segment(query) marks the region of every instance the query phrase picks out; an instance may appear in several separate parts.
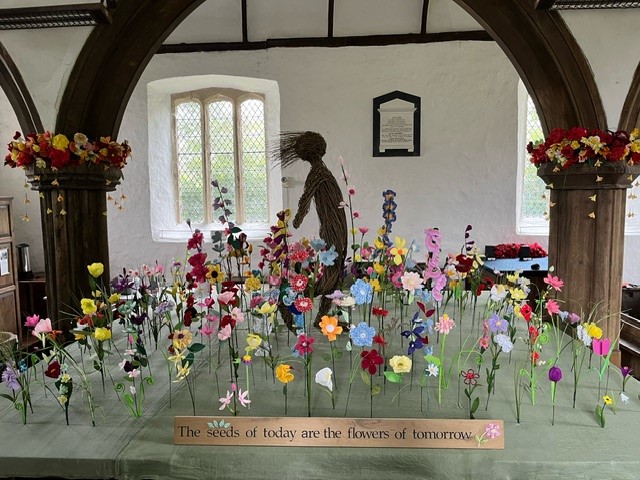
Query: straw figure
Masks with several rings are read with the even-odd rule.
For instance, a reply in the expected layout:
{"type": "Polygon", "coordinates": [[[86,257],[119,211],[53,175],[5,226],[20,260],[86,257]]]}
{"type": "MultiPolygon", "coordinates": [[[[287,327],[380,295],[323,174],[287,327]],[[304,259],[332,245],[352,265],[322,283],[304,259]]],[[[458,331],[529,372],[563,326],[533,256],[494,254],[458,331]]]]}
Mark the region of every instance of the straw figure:
{"type": "MultiPolygon", "coordinates": [[[[338,206],[343,200],[342,192],[336,179],[322,159],[326,152],[326,143],[323,137],[317,133],[308,131],[283,133],[280,138],[280,161],[282,166],[286,167],[294,163],[299,159],[309,163],[311,167],[306,179],[303,193],[298,202],[298,209],[292,223],[294,228],[299,228],[310,209],[313,200],[319,220],[319,237],[325,241],[328,248],[334,245],[338,256],[333,265],[325,268],[324,273],[315,286],[313,295],[321,295],[321,302],[314,326],[318,326],[322,316],[327,314],[331,306],[331,300],[324,295],[333,292],[339,284],[347,251],[348,234],[346,212],[338,206]]],[[[280,310],[283,319],[290,329],[295,329],[292,313],[285,307],[280,310]]]]}

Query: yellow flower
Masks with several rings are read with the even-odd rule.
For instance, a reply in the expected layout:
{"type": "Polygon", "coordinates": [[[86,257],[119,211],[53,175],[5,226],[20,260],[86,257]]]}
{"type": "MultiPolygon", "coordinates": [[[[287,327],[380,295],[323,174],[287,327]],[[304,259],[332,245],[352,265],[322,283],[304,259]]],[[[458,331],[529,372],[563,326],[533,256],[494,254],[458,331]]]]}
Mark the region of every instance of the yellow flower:
{"type": "Polygon", "coordinates": [[[261,288],[262,284],[259,278],[256,277],[252,275],[253,276],[248,277],[245,282],[245,286],[246,290],[250,292],[259,290],[261,288]]]}
{"type": "Polygon", "coordinates": [[[114,304],[118,302],[120,300],[121,296],[119,293],[113,293],[108,299],[109,303],[114,304]]]}
{"type": "Polygon", "coordinates": [[[81,300],[81,308],[84,315],[90,315],[96,312],[97,308],[97,307],[93,299],[84,298],[82,299],[81,300]]]}
{"type": "Polygon", "coordinates": [[[378,236],[382,236],[386,234],[386,228],[384,225],[377,230],[377,234],[378,236]]]}
{"type": "Polygon", "coordinates": [[[358,228],[354,227],[351,229],[351,233],[354,235],[357,235],[358,233],[358,228]]]}
{"type": "Polygon", "coordinates": [[[111,338],[112,335],[110,330],[106,328],[100,327],[95,329],[94,335],[97,341],[105,341],[111,338]]]}
{"type": "Polygon", "coordinates": [[[290,371],[292,366],[285,364],[280,364],[276,369],[276,378],[282,383],[286,384],[294,380],[294,375],[290,371]]]}
{"type": "Polygon", "coordinates": [[[606,405],[611,405],[613,403],[613,399],[610,396],[606,395],[604,397],[603,395],[603,400],[606,405]]]}
{"type": "Polygon", "coordinates": [[[172,342],[174,349],[182,350],[186,348],[191,344],[192,340],[192,332],[187,329],[181,329],[183,330],[173,332],[173,337],[172,342]]]}
{"type": "Polygon", "coordinates": [[[174,348],[175,355],[170,356],[167,359],[176,365],[182,362],[186,357],[183,352],[176,348],[174,348]]]}
{"type": "Polygon", "coordinates": [[[523,290],[519,288],[513,288],[515,289],[510,289],[511,299],[518,302],[521,301],[526,300],[527,296],[523,290]]]}
{"type": "Polygon", "coordinates": [[[511,283],[516,283],[519,277],[519,272],[517,271],[512,274],[507,274],[506,279],[511,283]]]}
{"type": "Polygon", "coordinates": [[[223,282],[225,278],[225,273],[221,269],[220,265],[216,264],[217,265],[209,265],[208,270],[210,271],[206,274],[206,278],[209,279],[210,283],[214,284],[223,282]]]}
{"type": "Polygon", "coordinates": [[[254,334],[248,334],[246,339],[248,346],[246,347],[246,351],[251,351],[256,349],[260,346],[262,342],[262,338],[258,335],[254,334]]]}
{"type": "Polygon", "coordinates": [[[259,313],[263,315],[272,314],[276,311],[277,307],[277,304],[272,304],[268,302],[264,302],[260,307],[258,310],[259,313]]]}
{"type": "Polygon", "coordinates": [[[53,137],[52,141],[52,145],[55,149],[63,151],[67,148],[70,142],[66,136],[62,134],[58,134],[53,137]]]}
{"type": "Polygon", "coordinates": [[[374,292],[381,292],[382,290],[382,288],[378,279],[371,279],[369,282],[374,292]]]}
{"type": "Polygon", "coordinates": [[[518,317],[521,318],[523,318],[523,316],[521,313],[521,306],[518,304],[516,304],[513,309],[514,314],[518,317]]]}
{"type": "Polygon", "coordinates": [[[104,265],[101,263],[97,262],[87,266],[87,268],[92,277],[97,278],[103,274],[104,270],[104,265]]]}
{"type": "Polygon", "coordinates": [[[389,363],[395,373],[407,373],[411,371],[412,361],[409,357],[402,355],[404,356],[393,356],[389,361],[389,363]]]}
{"type": "Polygon", "coordinates": [[[251,355],[247,354],[246,354],[242,357],[242,361],[246,364],[248,364],[252,359],[251,355]]]}
{"type": "Polygon", "coordinates": [[[398,266],[402,263],[402,257],[408,253],[408,249],[405,248],[406,240],[403,238],[396,236],[394,240],[394,247],[390,250],[390,254],[394,256],[394,264],[398,266]]]}
{"type": "Polygon", "coordinates": [[[354,260],[357,262],[361,262],[362,261],[362,257],[360,253],[356,253],[354,256],[354,260]]]}
{"type": "Polygon", "coordinates": [[[381,264],[377,262],[376,261],[373,265],[374,271],[380,276],[384,275],[385,271],[385,267],[381,264]]]}
{"type": "Polygon", "coordinates": [[[62,406],[64,406],[68,401],[68,397],[65,395],[60,395],[57,399],[62,406]]]}
{"type": "Polygon", "coordinates": [[[327,336],[328,341],[335,341],[338,335],[342,334],[343,328],[338,325],[338,320],[336,317],[324,315],[319,324],[323,335],[327,336]]]}
{"type": "Polygon", "coordinates": [[[376,238],[374,241],[374,245],[377,250],[383,250],[385,247],[385,243],[380,238],[376,238]]]}
{"type": "Polygon", "coordinates": [[[176,363],[177,376],[175,381],[174,382],[180,381],[188,376],[190,372],[190,364],[188,361],[184,366],[177,364],[176,363]]]}
{"type": "Polygon", "coordinates": [[[64,373],[60,379],[60,381],[63,383],[67,383],[72,380],[70,375],[65,373],[65,375],[64,373]]]}
{"type": "Polygon", "coordinates": [[[84,334],[80,333],[75,333],[74,335],[74,339],[77,341],[81,341],[85,339],[87,337],[84,334]]]}
{"type": "Polygon", "coordinates": [[[601,338],[603,334],[603,330],[594,323],[588,323],[586,327],[587,334],[592,338],[598,339],[602,339],[601,338]]]}

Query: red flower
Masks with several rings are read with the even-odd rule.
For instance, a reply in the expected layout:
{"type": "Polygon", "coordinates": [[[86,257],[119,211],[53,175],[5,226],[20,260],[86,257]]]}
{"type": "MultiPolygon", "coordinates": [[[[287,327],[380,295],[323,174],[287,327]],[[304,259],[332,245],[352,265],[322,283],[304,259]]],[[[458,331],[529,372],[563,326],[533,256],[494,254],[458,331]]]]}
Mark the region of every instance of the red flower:
{"type": "Polygon", "coordinates": [[[58,169],[61,169],[70,164],[70,152],[67,150],[61,151],[56,149],[52,149],[50,153],[51,166],[58,169]]]}
{"type": "Polygon", "coordinates": [[[472,369],[467,370],[469,371],[461,371],[460,374],[464,379],[464,383],[467,385],[476,385],[477,383],[477,379],[481,376],[472,369]]]}
{"type": "Polygon", "coordinates": [[[44,373],[47,377],[51,378],[56,379],[60,376],[61,368],[60,363],[56,360],[50,364],[44,373]]]}
{"type": "Polygon", "coordinates": [[[380,307],[373,307],[372,310],[373,315],[383,317],[383,318],[387,316],[389,313],[389,311],[384,309],[380,307]]]}
{"type": "Polygon", "coordinates": [[[538,361],[540,356],[538,352],[535,351],[531,353],[531,357],[532,363],[536,364],[538,361]]]}
{"type": "Polygon", "coordinates": [[[539,332],[534,326],[530,326],[529,329],[530,342],[535,343],[539,336],[539,332]]]}
{"type": "Polygon", "coordinates": [[[308,282],[308,278],[304,275],[302,274],[298,274],[293,277],[291,287],[297,292],[303,292],[307,286],[308,282]]]}
{"type": "Polygon", "coordinates": [[[455,258],[458,263],[455,267],[458,272],[463,273],[468,273],[471,269],[473,265],[473,257],[469,257],[464,254],[460,254],[455,258]]]}
{"type": "Polygon", "coordinates": [[[310,311],[313,307],[313,303],[311,299],[307,297],[301,297],[296,299],[294,303],[296,308],[299,312],[304,313],[310,311]]]}
{"type": "Polygon", "coordinates": [[[202,247],[203,239],[203,233],[198,230],[196,230],[188,241],[187,248],[190,250],[194,249],[198,249],[198,250],[202,247]]]}
{"type": "Polygon", "coordinates": [[[365,350],[361,352],[362,361],[361,362],[361,366],[363,370],[368,371],[372,375],[376,373],[378,366],[384,364],[384,358],[379,354],[377,350],[373,349],[369,351],[365,350]]]}
{"type": "Polygon", "coordinates": [[[313,350],[312,345],[315,341],[315,338],[311,337],[302,334],[298,336],[298,340],[294,348],[301,355],[311,354],[313,350]]]}
{"type": "Polygon", "coordinates": [[[236,319],[230,315],[228,314],[224,315],[220,321],[220,328],[224,328],[228,325],[230,325],[232,329],[235,328],[236,324],[236,319]]]}
{"type": "Polygon", "coordinates": [[[532,309],[529,304],[525,303],[525,304],[521,306],[520,311],[521,314],[526,321],[529,322],[531,318],[532,314],[532,309]]]}
{"type": "Polygon", "coordinates": [[[373,338],[373,343],[377,345],[383,346],[387,343],[384,338],[381,334],[376,334],[373,338]]]}

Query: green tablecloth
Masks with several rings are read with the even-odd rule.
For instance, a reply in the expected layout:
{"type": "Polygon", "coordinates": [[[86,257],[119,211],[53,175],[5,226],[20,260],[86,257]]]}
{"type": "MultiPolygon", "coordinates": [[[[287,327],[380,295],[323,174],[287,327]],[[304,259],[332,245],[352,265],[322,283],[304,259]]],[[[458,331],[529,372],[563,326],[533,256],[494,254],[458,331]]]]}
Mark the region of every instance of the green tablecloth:
{"type": "MultiPolygon", "coordinates": [[[[302,478],[426,478],[449,479],[472,478],[551,479],[581,478],[588,479],[640,479],[640,385],[632,378],[627,385],[629,405],[618,404],[616,414],[606,409],[606,428],[599,428],[593,413],[598,396],[597,376],[593,370],[583,370],[576,408],[571,408],[572,384],[569,359],[566,355],[561,362],[566,377],[558,386],[555,427],[551,425],[551,401],[547,377],[540,380],[535,407],[525,391],[520,425],[515,420],[513,367],[516,359],[524,357],[524,346],[521,342],[514,351],[510,364],[507,355],[502,355],[496,393],[485,412],[486,387],[477,388],[482,402],[475,418],[504,418],[506,448],[502,450],[459,450],[356,448],[250,447],[173,446],[173,416],[191,414],[189,395],[185,385],[173,384],[172,408],[169,408],[168,380],[161,353],[156,351],[152,357],[157,384],[148,388],[143,419],[130,418],[108,383],[106,395],[102,397],[100,379],[94,374],[94,391],[99,405],[96,428],[90,427],[86,405],[79,396],[71,399],[70,426],[65,425],[64,416],[51,393],[45,400],[40,393],[34,396],[34,413],[26,426],[22,426],[19,416],[5,400],[0,406],[0,477],[120,478],[124,479],[257,478],[297,479],[302,478]]],[[[428,389],[429,409],[420,410],[420,387],[405,388],[394,398],[401,386],[386,383],[385,392],[374,399],[374,417],[467,418],[466,398],[461,395],[463,409],[457,407],[457,375],[459,368],[455,365],[450,388],[444,392],[442,405],[437,404],[436,380],[431,378],[428,389]]],[[[284,403],[281,385],[272,383],[270,371],[256,358],[253,375],[257,386],[250,385],[252,402],[250,411],[242,409],[240,415],[263,416],[283,416],[284,403]]],[[[216,379],[203,365],[197,378],[197,414],[220,417],[216,379]]],[[[343,416],[347,394],[346,372],[338,381],[337,408],[332,410],[329,396],[314,384],[313,413],[318,416],[343,416]]],[[[369,417],[369,392],[357,374],[350,397],[348,417],[369,417]]],[[[289,390],[289,416],[306,416],[302,371],[298,370],[289,390]]],[[[230,374],[227,367],[218,371],[221,394],[227,391],[230,374]]],[[[617,395],[620,390],[619,376],[612,370],[609,381],[609,393],[617,395]]],[[[453,352],[459,341],[455,330],[449,338],[447,350],[453,352]]],[[[329,364],[317,354],[313,367],[314,372],[329,364]]],[[[318,333],[316,345],[320,351],[326,342],[318,333]]],[[[387,347],[395,353],[401,353],[397,342],[387,347]]],[[[548,344],[542,358],[550,358],[552,346],[548,344]]],[[[416,365],[424,368],[424,361],[416,354],[416,365]]],[[[241,366],[241,387],[245,387],[244,370],[241,366]]],[[[347,365],[350,357],[347,353],[341,361],[347,365]]],[[[279,342],[287,342],[286,334],[282,334],[279,342]]],[[[427,393],[423,392],[424,408],[427,404],[427,393]]],[[[206,350],[199,354],[202,361],[206,356],[206,350]]],[[[480,382],[485,384],[483,367],[480,382]]],[[[474,365],[459,365],[466,370],[474,365]]]]}

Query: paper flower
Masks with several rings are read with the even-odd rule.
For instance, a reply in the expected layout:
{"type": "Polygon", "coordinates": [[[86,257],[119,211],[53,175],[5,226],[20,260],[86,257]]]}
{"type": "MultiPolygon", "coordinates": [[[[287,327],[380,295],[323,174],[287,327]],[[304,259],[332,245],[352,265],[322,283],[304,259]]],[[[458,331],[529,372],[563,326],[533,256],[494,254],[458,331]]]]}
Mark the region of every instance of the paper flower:
{"type": "Polygon", "coordinates": [[[350,330],[350,337],[352,342],[355,346],[364,347],[371,347],[375,333],[375,329],[371,327],[364,322],[362,322],[350,330]]]}
{"type": "Polygon", "coordinates": [[[52,327],[51,320],[48,318],[44,319],[40,319],[38,323],[36,324],[32,333],[34,336],[38,336],[42,333],[48,333],[52,332],[52,327]]]}
{"type": "Polygon", "coordinates": [[[316,383],[327,388],[331,391],[333,390],[332,371],[329,367],[325,367],[316,373],[315,380],[316,383]]]}
{"type": "Polygon", "coordinates": [[[287,364],[281,364],[276,367],[275,375],[277,379],[282,383],[286,384],[294,380],[294,375],[290,372],[291,366],[287,364]]]}
{"type": "Polygon", "coordinates": [[[96,340],[101,341],[105,341],[110,339],[112,335],[110,329],[106,328],[96,328],[94,334],[96,340]]]}
{"type": "Polygon", "coordinates": [[[423,285],[422,277],[416,272],[406,272],[401,276],[401,281],[403,289],[411,293],[414,293],[416,289],[421,289],[423,285]]]}
{"type": "Polygon", "coordinates": [[[92,277],[97,278],[101,276],[103,274],[104,270],[104,265],[101,263],[91,263],[93,264],[87,266],[88,271],[92,277]]]}
{"type": "Polygon", "coordinates": [[[495,312],[488,320],[488,325],[491,332],[495,333],[499,331],[503,332],[507,332],[508,328],[508,321],[504,319],[499,317],[495,312]]]}
{"type": "Polygon", "coordinates": [[[87,298],[83,298],[82,300],[81,298],[81,308],[84,315],[90,315],[96,312],[97,311],[97,307],[95,301],[92,299],[87,298]]]}
{"type": "Polygon", "coordinates": [[[357,305],[361,305],[367,303],[371,303],[373,296],[373,291],[372,287],[368,283],[361,279],[359,279],[351,286],[350,291],[357,305]]]}
{"type": "Polygon", "coordinates": [[[455,323],[453,319],[449,318],[448,314],[444,314],[435,325],[435,330],[445,335],[447,335],[450,333],[451,329],[455,327],[455,323]]]}
{"type": "Polygon", "coordinates": [[[298,335],[298,340],[294,347],[295,350],[301,355],[305,355],[309,354],[313,352],[312,344],[315,342],[315,338],[302,334],[298,335]]]}
{"type": "Polygon", "coordinates": [[[338,335],[342,334],[343,328],[338,325],[338,318],[331,316],[323,316],[319,325],[321,329],[323,335],[327,337],[328,341],[335,341],[338,335]]]}
{"type": "Polygon", "coordinates": [[[557,291],[561,291],[561,288],[565,285],[563,284],[565,283],[556,276],[552,276],[550,272],[543,280],[545,284],[549,285],[551,287],[555,290],[557,291]]]}
{"type": "Polygon", "coordinates": [[[439,369],[438,366],[433,363],[429,363],[425,369],[425,374],[429,376],[437,377],[439,373],[439,369]]]}
{"type": "Polygon", "coordinates": [[[596,355],[601,356],[607,356],[609,352],[611,347],[611,343],[610,339],[606,338],[602,339],[597,339],[597,338],[593,340],[593,351],[596,355]]]}
{"type": "Polygon", "coordinates": [[[377,372],[377,367],[384,364],[384,358],[379,354],[377,350],[373,349],[369,351],[365,350],[361,352],[362,361],[361,359],[361,366],[363,370],[368,371],[372,375],[377,372]]]}
{"type": "Polygon", "coordinates": [[[507,335],[503,334],[499,334],[494,336],[494,342],[501,347],[503,352],[505,353],[509,353],[513,348],[513,344],[511,340],[507,335]]]}
{"type": "Polygon", "coordinates": [[[403,355],[404,356],[394,356],[389,360],[389,364],[392,368],[394,373],[407,373],[411,371],[412,364],[412,360],[408,357],[403,355]]]}

